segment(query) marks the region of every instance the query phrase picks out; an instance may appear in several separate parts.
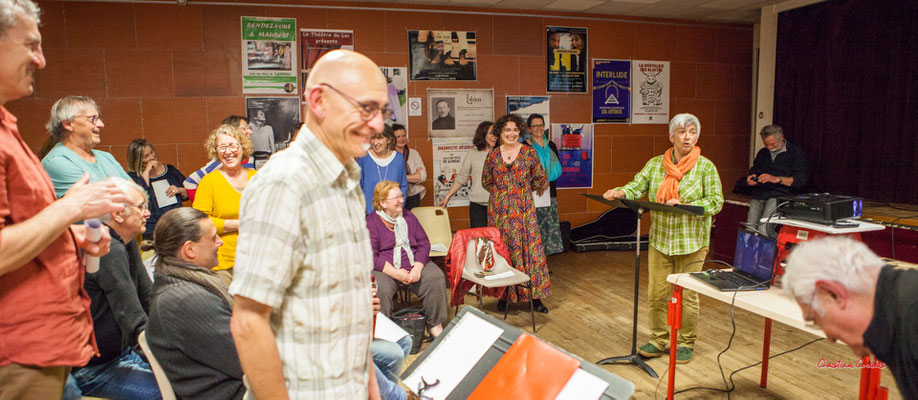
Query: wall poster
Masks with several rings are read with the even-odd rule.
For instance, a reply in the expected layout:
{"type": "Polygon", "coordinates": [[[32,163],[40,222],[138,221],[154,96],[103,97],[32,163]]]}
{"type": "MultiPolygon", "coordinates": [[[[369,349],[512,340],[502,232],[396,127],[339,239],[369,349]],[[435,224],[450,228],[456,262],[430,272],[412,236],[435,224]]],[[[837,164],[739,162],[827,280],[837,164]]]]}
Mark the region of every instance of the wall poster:
{"type": "Polygon", "coordinates": [[[410,137],[411,132],[408,128],[408,104],[407,90],[408,86],[407,71],[406,67],[380,67],[387,80],[388,94],[388,107],[392,112],[391,116],[384,122],[390,126],[396,123],[400,124],[406,127],[406,131],[410,137]]]}
{"type": "Polygon", "coordinates": [[[632,60],[633,87],[632,94],[632,124],[665,124],[669,122],[670,63],[665,61],[632,60]]]}
{"type": "Polygon", "coordinates": [[[557,188],[591,188],[593,184],[593,124],[552,124],[552,130],[561,134],[554,137],[553,142],[558,146],[563,173],[556,182],[557,188]]]}
{"type": "Polygon", "coordinates": [[[409,66],[410,80],[477,80],[477,46],[476,32],[458,31],[439,31],[417,30],[408,32],[409,46],[409,66]]]}
{"type": "Polygon", "coordinates": [[[587,93],[587,88],[587,29],[582,28],[558,27],[548,26],[547,31],[547,92],[564,92],[587,93]]]}
{"type": "Polygon", "coordinates": [[[482,121],[493,121],[493,89],[427,89],[429,138],[466,138],[470,143],[477,127],[482,121]]]}
{"type": "Polygon", "coordinates": [[[629,123],[631,118],[631,61],[625,60],[615,60],[593,59],[593,71],[592,94],[593,98],[592,119],[593,123],[629,123]]]}
{"type": "Polygon", "coordinates": [[[298,94],[296,71],[296,18],[286,18],[248,17],[242,16],[241,20],[242,26],[242,47],[243,61],[242,66],[243,94],[298,94]]]}
{"type": "Polygon", "coordinates": [[[300,29],[300,44],[302,56],[301,75],[301,83],[305,87],[308,75],[317,60],[325,54],[333,50],[339,49],[354,50],[354,36],[353,31],[349,30],[300,29]]]}
{"type": "MultiPolygon", "coordinates": [[[[266,153],[263,160],[267,160],[267,155],[287,148],[297,132],[296,128],[300,121],[300,114],[299,99],[295,97],[246,97],[246,117],[253,132],[250,138],[253,146],[253,151],[266,153]]],[[[259,167],[258,162],[260,158],[256,156],[256,167],[259,167]]]]}
{"type": "MultiPolygon", "coordinates": [[[[550,96],[510,96],[506,96],[507,113],[519,115],[524,121],[532,114],[538,114],[543,115],[545,127],[545,135],[550,141],[551,136],[550,123],[550,96]]],[[[520,137],[523,139],[528,138],[528,129],[527,134],[520,137]]]]}
{"type": "MultiPolygon", "coordinates": [[[[433,139],[433,183],[434,204],[438,204],[444,199],[451,188],[456,176],[460,171],[464,158],[468,151],[475,148],[470,138],[453,138],[451,139],[433,139]]],[[[447,207],[468,206],[469,202],[468,197],[471,180],[464,185],[451,197],[447,207]]],[[[480,179],[480,177],[472,177],[469,179],[480,179]]]]}

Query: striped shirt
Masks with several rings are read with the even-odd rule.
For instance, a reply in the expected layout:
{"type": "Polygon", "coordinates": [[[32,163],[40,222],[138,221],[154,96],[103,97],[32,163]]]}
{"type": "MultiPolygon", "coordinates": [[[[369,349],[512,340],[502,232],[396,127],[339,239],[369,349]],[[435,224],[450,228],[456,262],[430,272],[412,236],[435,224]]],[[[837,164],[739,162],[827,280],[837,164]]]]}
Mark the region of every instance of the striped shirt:
{"type": "MultiPolygon", "coordinates": [[[[697,216],[651,211],[650,245],[665,255],[679,255],[690,254],[709,244],[712,218],[711,217],[720,211],[724,201],[721,182],[715,165],[707,158],[700,156],[697,163],[682,179],[679,184],[679,197],[682,204],[705,207],[704,216],[697,216]]],[[[650,159],[633,180],[624,186],[615,189],[624,191],[627,199],[638,199],[649,194],[649,201],[656,202],[656,196],[665,174],[662,155],[650,159]]]]}
{"type": "Polygon", "coordinates": [[[251,180],[242,197],[234,279],[229,292],[273,307],[270,320],[282,362],[286,386],[291,398],[316,399],[355,399],[367,397],[369,348],[372,307],[370,284],[373,259],[365,218],[363,194],[359,186],[360,170],[355,161],[349,160],[345,166],[304,126],[289,149],[276,153],[251,180]]]}
{"type": "MultiPolygon", "coordinates": [[[[222,167],[222,163],[218,160],[211,160],[206,165],[189,175],[188,176],[183,183],[183,187],[190,190],[194,190],[197,188],[204,176],[222,167]]],[[[241,165],[245,168],[254,170],[255,168],[254,163],[248,159],[241,165]]]]}

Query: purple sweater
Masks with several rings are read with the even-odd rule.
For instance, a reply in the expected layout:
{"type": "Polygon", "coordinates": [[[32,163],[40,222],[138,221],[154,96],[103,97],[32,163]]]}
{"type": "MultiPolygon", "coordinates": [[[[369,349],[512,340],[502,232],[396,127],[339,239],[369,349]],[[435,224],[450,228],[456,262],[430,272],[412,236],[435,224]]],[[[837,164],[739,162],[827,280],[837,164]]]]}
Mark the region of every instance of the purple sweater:
{"type": "MultiPolygon", "coordinates": [[[[383,271],[386,262],[392,263],[395,244],[395,233],[388,229],[380,216],[374,212],[367,215],[367,225],[374,257],[374,270],[383,271]]],[[[414,261],[425,264],[429,261],[430,244],[425,231],[415,216],[407,209],[402,212],[407,223],[410,246],[414,256],[414,261]]],[[[413,267],[409,262],[407,254],[403,253],[402,258],[401,268],[410,271],[413,267]]]]}

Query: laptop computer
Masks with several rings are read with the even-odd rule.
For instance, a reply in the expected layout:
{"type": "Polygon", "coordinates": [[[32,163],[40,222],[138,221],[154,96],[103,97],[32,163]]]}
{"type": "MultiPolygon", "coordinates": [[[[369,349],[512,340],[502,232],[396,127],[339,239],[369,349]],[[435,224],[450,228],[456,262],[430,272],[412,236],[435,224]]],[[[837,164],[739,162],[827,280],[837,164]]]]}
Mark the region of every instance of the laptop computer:
{"type": "Polygon", "coordinates": [[[722,291],[743,291],[764,290],[769,288],[773,274],[773,267],[777,251],[777,245],[776,241],[760,234],[740,229],[738,233],[734,257],[734,270],[711,270],[691,273],[691,276],[722,291]]]}

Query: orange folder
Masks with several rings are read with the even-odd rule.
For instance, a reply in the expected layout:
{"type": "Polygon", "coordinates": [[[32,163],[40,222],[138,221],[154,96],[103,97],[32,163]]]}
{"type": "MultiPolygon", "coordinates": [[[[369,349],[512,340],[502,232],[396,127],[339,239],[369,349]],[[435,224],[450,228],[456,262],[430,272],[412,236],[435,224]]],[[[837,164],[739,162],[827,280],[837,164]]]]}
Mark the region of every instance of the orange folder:
{"type": "Polygon", "coordinates": [[[513,344],[470,395],[469,399],[490,400],[500,398],[535,399],[554,400],[581,364],[573,357],[530,335],[523,333],[513,344]]]}

